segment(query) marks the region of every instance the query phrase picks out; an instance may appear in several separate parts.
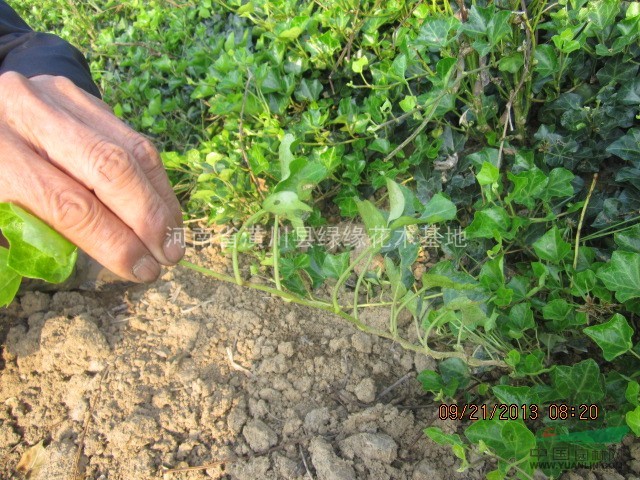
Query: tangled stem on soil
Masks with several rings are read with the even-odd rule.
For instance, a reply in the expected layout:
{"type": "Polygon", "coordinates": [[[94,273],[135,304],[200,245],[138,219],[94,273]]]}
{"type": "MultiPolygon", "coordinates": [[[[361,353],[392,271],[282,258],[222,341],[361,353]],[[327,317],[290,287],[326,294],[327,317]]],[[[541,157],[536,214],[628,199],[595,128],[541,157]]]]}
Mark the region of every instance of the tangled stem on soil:
{"type": "MultiPolygon", "coordinates": [[[[451,351],[447,352],[434,350],[426,345],[417,345],[393,333],[383,330],[370,327],[355,317],[347,313],[341,308],[336,309],[334,304],[316,300],[305,299],[286,291],[259,284],[243,282],[239,284],[277,296],[287,301],[310,307],[316,308],[337,314],[363,332],[392,340],[401,345],[404,349],[420,353],[435,359],[458,358],[464,361],[471,367],[483,367],[490,366],[507,368],[506,364],[499,360],[484,360],[469,356],[463,352],[457,352],[451,351]]],[[[222,281],[237,284],[235,278],[183,260],[179,263],[182,266],[222,281]]]]}

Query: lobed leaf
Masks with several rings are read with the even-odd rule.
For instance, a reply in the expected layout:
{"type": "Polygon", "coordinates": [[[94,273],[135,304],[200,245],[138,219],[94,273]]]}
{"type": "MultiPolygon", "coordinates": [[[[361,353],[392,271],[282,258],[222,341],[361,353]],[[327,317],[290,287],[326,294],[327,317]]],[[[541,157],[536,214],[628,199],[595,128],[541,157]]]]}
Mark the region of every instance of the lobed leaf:
{"type": "Polygon", "coordinates": [[[506,461],[514,460],[519,461],[529,456],[531,450],[535,448],[536,442],[534,434],[520,421],[512,420],[500,420],[495,418],[491,420],[479,420],[470,425],[465,431],[465,436],[473,443],[477,443],[483,442],[490,448],[502,459],[506,461]]]}
{"type": "Polygon", "coordinates": [[[624,160],[630,161],[640,166],[640,129],[634,128],[629,130],[626,134],[610,144],[607,148],[606,151],[623,159],[624,160]]]}
{"type": "Polygon", "coordinates": [[[503,236],[509,229],[511,225],[511,218],[504,208],[496,206],[476,211],[472,222],[466,229],[466,234],[468,238],[491,238],[503,236]]]}
{"type": "Polygon", "coordinates": [[[629,325],[625,317],[619,314],[615,314],[608,322],[586,328],[582,331],[588,336],[602,349],[605,360],[610,361],[619,356],[627,352],[633,347],[632,338],[634,331],[629,325]]]}
{"type": "Polygon", "coordinates": [[[437,193],[428,201],[423,210],[420,219],[427,223],[438,223],[449,220],[455,219],[456,217],[457,210],[453,202],[441,193],[437,193]]]}
{"type": "Polygon", "coordinates": [[[636,253],[640,253],[640,224],[636,224],[628,229],[618,232],[614,236],[615,242],[619,247],[622,250],[636,253]]]}
{"type": "Polygon", "coordinates": [[[557,264],[559,263],[569,255],[571,251],[571,245],[567,242],[563,240],[559,230],[555,225],[553,228],[546,233],[539,239],[533,243],[533,247],[539,258],[557,264]]]}
{"type": "Polygon", "coordinates": [[[613,252],[611,260],[609,263],[601,267],[597,272],[597,276],[605,285],[609,289],[615,292],[616,299],[622,303],[634,298],[640,298],[640,253],[619,251],[613,252]]]}
{"type": "Polygon", "coordinates": [[[588,359],[571,366],[558,365],[551,373],[551,377],[553,386],[563,399],[567,399],[574,405],[596,403],[604,397],[603,381],[598,364],[592,359],[588,359]]]}

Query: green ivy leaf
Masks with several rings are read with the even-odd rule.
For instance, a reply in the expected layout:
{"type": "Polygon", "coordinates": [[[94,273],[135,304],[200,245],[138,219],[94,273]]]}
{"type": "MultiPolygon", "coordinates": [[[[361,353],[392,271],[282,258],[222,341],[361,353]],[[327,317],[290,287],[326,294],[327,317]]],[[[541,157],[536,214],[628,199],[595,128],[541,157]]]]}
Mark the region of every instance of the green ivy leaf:
{"type": "Polygon", "coordinates": [[[524,63],[524,57],[522,53],[517,52],[509,56],[502,57],[499,62],[499,70],[515,74],[523,67],[524,63]]]}
{"type": "Polygon", "coordinates": [[[305,226],[302,219],[304,213],[314,211],[311,207],[301,201],[296,193],[291,191],[283,191],[272,194],[264,200],[262,207],[267,212],[287,218],[295,228],[301,228],[305,226]]]}
{"type": "Polygon", "coordinates": [[[580,144],[573,138],[569,136],[564,136],[553,131],[553,126],[550,127],[543,123],[534,135],[535,140],[537,140],[537,146],[543,153],[543,157],[546,164],[553,167],[564,166],[572,169],[579,162],[576,153],[580,148],[580,144]]]}
{"type": "Polygon", "coordinates": [[[444,385],[454,384],[458,386],[458,389],[464,388],[468,385],[470,380],[469,373],[469,369],[466,363],[462,360],[458,358],[449,358],[440,362],[439,369],[444,385]]]}
{"type": "Polygon", "coordinates": [[[578,30],[582,27],[578,26],[574,28],[566,28],[559,33],[553,36],[552,40],[556,48],[562,52],[562,53],[569,54],[580,49],[581,48],[581,44],[579,40],[576,40],[576,35],[578,30]]]}
{"type": "Polygon", "coordinates": [[[500,465],[500,468],[497,469],[489,472],[486,475],[486,480],[505,480],[507,474],[503,471],[504,469],[503,465],[500,465]]]}
{"type": "Polygon", "coordinates": [[[492,46],[504,39],[511,34],[511,24],[510,26],[511,11],[504,10],[500,10],[492,16],[488,26],[487,36],[492,46]]]}
{"type": "Polygon", "coordinates": [[[257,144],[253,144],[249,150],[248,155],[248,159],[251,167],[255,175],[259,175],[263,172],[269,170],[269,162],[265,156],[265,150],[261,145],[257,144]]]}
{"type": "Polygon", "coordinates": [[[303,30],[302,28],[295,26],[281,32],[278,34],[278,38],[284,40],[294,40],[296,39],[302,34],[303,30]]]}
{"type": "Polygon", "coordinates": [[[457,63],[457,59],[452,57],[446,57],[441,59],[440,59],[436,65],[436,75],[437,79],[436,84],[439,86],[444,87],[448,85],[449,81],[457,63]]]}
{"type": "Polygon", "coordinates": [[[500,255],[495,258],[486,261],[482,267],[478,277],[482,285],[488,289],[494,291],[498,290],[505,283],[504,270],[504,255],[500,255]]]}
{"type": "Polygon", "coordinates": [[[627,182],[633,185],[636,189],[640,190],[640,168],[624,167],[617,170],[615,178],[616,182],[627,182]]]}
{"type": "Polygon", "coordinates": [[[25,277],[41,279],[51,283],[59,283],[67,279],[72,272],[77,258],[77,248],[42,221],[14,204],[0,204],[0,229],[10,244],[7,261],[7,265],[17,273],[25,277]]]}
{"type": "Polygon", "coordinates": [[[287,190],[296,192],[300,200],[307,201],[311,199],[311,194],[314,187],[319,183],[326,178],[329,172],[323,164],[317,161],[310,161],[305,158],[296,158],[288,166],[289,172],[288,176],[277,184],[273,189],[273,193],[287,190]]]}
{"type": "MultiPolygon", "coordinates": [[[[626,82],[621,86],[618,92],[618,97],[623,105],[627,105],[634,106],[640,104],[640,78],[636,78],[631,81],[626,82]]],[[[640,36],[640,16],[635,19],[634,22],[637,28],[638,32],[637,36],[640,36]]]]}
{"type": "MultiPolygon", "coordinates": [[[[492,4],[487,7],[472,6],[469,12],[468,21],[461,26],[462,31],[472,38],[477,39],[487,39],[487,45],[489,49],[511,33],[511,27],[509,23],[511,12],[503,10],[496,11],[495,5],[492,4]]],[[[487,54],[482,47],[478,53],[487,54]]]]}
{"type": "Polygon", "coordinates": [[[489,163],[497,168],[498,166],[499,154],[499,150],[494,148],[485,147],[481,150],[472,154],[466,156],[466,159],[474,165],[474,166],[482,168],[482,167],[485,162],[489,163]]]}
{"type": "Polygon", "coordinates": [[[299,101],[309,101],[309,102],[318,100],[323,89],[322,85],[319,80],[315,79],[312,80],[302,79],[299,84],[298,88],[296,89],[294,94],[299,101]]]}
{"type": "Polygon", "coordinates": [[[441,376],[437,372],[430,370],[424,370],[417,375],[417,380],[421,383],[422,387],[425,391],[430,392],[436,394],[442,390],[443,386],[443,382],[441,376]]]}
{"type": "Polygon", "coordinates": [[[424,433],[428,436],[435,442],[441,445],[452,445],[450,446],[458,445],[464,447],[465,445],[461,438],[458,434],[448,434],[443,432],[440,428],[436,427],[429,427],[424,429],[424,433]]]}
{"type": "Polygon", "coordinates": [[[324,148],[314,151],[314,157],[323,164],[329,173],[331,173],[343,163],[344,146],[340,146],[336,147],[332,147],[324,148]]]}
{"type": "Polygon", "coordinates": [[[373,203],[368,200],[361,201],[356,199],[357,208],[360,216],[366,227],[368,234],[372,241],[381,242],[385,240],[380,236],[386,231],[387,221],[383,214],[373,203]]]}
{"type": "Polygon", "coordinates": [[[556,51],[552,45],[543,44],[537,46],[534,54],[535,64],[534,71],[544,77],[551,76],[557,72],[558,66],[558,60],[556,51]]]}
{"type": "Polygon", "coordinates": [[[391,151],[392,147],[388,139],[384,138],[377,138],[370,143],[368,148],[373,151],[376,151],[385,154],[389,153],[391,151]]]}
{"type": "Polygon", "coordinates": [[[441,193],[437,193],[428,201],[423,210],[420,219],[427,223],[437,223],[455,219],[457,211],[454,203],[441,193]]]}
{"type": "Polygon", "coordinates": [[[639,66],[631,62],[627,61],[621,57],[617,57],[610,61],[606,62],[605,66],[596,72],[596,76],[602,85],[621,83],[632,81],[637,75],[639,66]]]}
{"type": "Polygon", "coordinates": [[[461,460],[461,464],[457,471],[462,472],[468,468],[469,464],[466,457],[466,446],[458,434],[447,434],[437,427],[428,427],[423,432],[435,442],[441,445],[450,445],[455,456],[461,460]]]}
{"type": "Polygon", "coordinates": [[[521,362],[521,356],[518,350],[514,349],[511,349],[507,354],[505,358],[505,363],[510,366],[514,368],[521,362]]]}
{"type": "Polygon", "coordinates": [[[610,361],[619,356],[627,352],[633,347],[632,338],[634,331],[629,325],[625,317],[619,314],[615,314],[608,322],[586,328],[582,331],[588,336],[602,349],[605,360],[610,361]]]}
{"type": "Polygon", "coordinates": [[[578,325],[586,323],[587,319],[585,313],[576,313],[575,308],[564,299],[556,299],[549,301],[542,309],[544,320],[552,320],[554,329],[558,331],[578,325]]]}
{"type": "Polygon", "coordinates": [[[309,275],[312,281],[312,288],[314,289],[319,287],[325,281],[326,277],[323,271],[323,267],[325,258],[328,254],[322,246],[316,245],[311,245],[308,250],[309,265],[304,269],[309,275]]]}
{"type": "Polygon", "coordinates": [[[597,284],[597,280],[595,272],[591,270],[583,270],[585,271],[577,272],[573,277],[573,285],[571,290],[573,295],[577,297],[582,297],[586,296],[589,292],[593,291],[597,284]]]}
{"type": "Polygon", "coordinates": [[[551,373],[552,384],[562,399],[566,399],[575,405],[596,403],[604,397],[603,379],[598,364],[592,359],[588,359],[571,366],[557,365],[551,373]]]}
{"type": "Polygon", "coordinates": [[[540,199],[547,202],[554,198],[563,198],[572,196],[574,192],[574,189],[571,183],[576,176],[570,171],[561,167],[552,169],[549,173],[548,180],[546,187],[539,196],[540,199]]]}
{"type": "Polygon", "coordinates": [[[528,354],[516,365],[515,370],[516,373],[521,376],[532,375],[538,375],[547,371],[550,369],[545,369],[542,360],[545,356],[544,353],[539,350],[537,350],[532,353],[528,354]]]}
{"type": "Polygon", "coordinates": [[[537,399],[533,393],[531,387],[525,386],[497,385],[491,388],[496,397],[501,403],[509,405],[514,404],[520,406],[525,405],[529,405],[537,403],[537,399]]]}
{"type": "Polygon", "coordinates": [[[462,25],[462,31],[466,34],[474,38],[487,34],[488,26],[495,12],[495,7],[494,5],[484,8],[473,5],[469,13],[467,22],[462,25]]]}
{"type": "Polygon", "coordinates": [[[640,436],[640,405],[631,411],[626,413],[625,417],[626,423],[631,429],[636,436],[640,436]]]}
{"type": "Polygon", "coordinates": [[[620,249],[630,252],[640,253],[640,223],[630,228],[620,232],[617,232],[614,236],[615,243],[619,246],[620,249]]]}
{"type": "Polygon", "coordinates": [[[477,181],[481,186],[490,185],[497,182],[499,178],[500,173],[498,168],[491,163],[484,161],[480,170],[476,176],[477,181]]]}
{"type": "Polygon", "coordinates": [[[402,190],[398,184],[392,180],[387,179],[387,189],[389,197],[390,210],[387,222],[389,223],[398,218],[403,214],[405,207],[405,197],[402,190]]]}
{"type": "Polygon", "coordinates": [[[305,254],[301,254],[291,258],[284,257],[280,259],[280,265],[282,278],[282,282],[287,289],[299,295],[305,295],[307,292],[305,285],[300,274],[301,271],[309,268],[309,256],[305,254]]]}
{"type": "Polygon", "coordinates": [[[408,112],[413,111],[416,107],[417,103],[417,99],[415,96],[411,95],[407,95],[403,100],[399,102],[399,105],[404,112],[408,112]]]}
{"type": "Polygon", "coordinates": [[[558,264],[571,253],[571,245],[562,239],[562,236],[558,228],[554,226],[553,228],[546,233],[539,239],[533,243],[533,247],[539,258],[553,263],[558,264]]]}
{"type": "Polygon", "coordinates": [[[640,253],[619,251],[615,251],[612,255],[611,261],[599,269],[597,273],[598,278],[602,281],[608,289],[614,291],[617,300],[621,302],[640,297],[640,253]]]}
{"type": "Polygon", "coordinates": [[[280,144],[279,149],[279,158],[281,170],[281,181],[285,180],[289,177],[290,173],[289,165],[292,163],[295,158],[291,151],[291,146],[295,140],[294,134],[287,133],[283,138],[280,144]]]}
{"type": "Polygon", "coordinates": [[[548,182],[547,176],[540,170],[536,168],[535,168],[516,174],[509,172],[507,177],[513,182],[514,187],[505,200],[508,202],[512,201],[525,206],[530,209],[534,208],[536,198],[543,194],[546,189],[548,182]]]}
{"type": "Polygon", "coordinates": [[[426,19],[421,27],[417,38],[415,42],[420,45],[423,45],[432,50],[439,50],[449,45],[455,39],[455,35],[450,36],[451,33],[456,31],[460,24],[459,20],[451,15],[446,17],[430,17],[426,19]]]}
{"type": "Polygon", "coordinates": [[[18,291],[22,278],[17,272],[8,266],[9,250],[5,248],[0,247],[0,307],[6,306],[10,304],[18,291]]]}
{"type": "Polygon", "coordinates": [[[349,265],[350,261],[350,256],[349,252],[345,252],[336,255],[328,254],[326,255],[322,266],[322,272],[325,277],[333,278],[337,280],[345,272],[349,265]]]}
{"type": "Polygon", "coordinates": [[[354,73],[362,73],[364,69],[364,67],[368,65],[369,62],[367,56],[363,56],[354,60],[352,63],[352,69],[354,73]]]}
{"type": "Polygon", "coordinates": [[[625,160],[633,162],[640,166],[640,129],[634,128],[629,130],[626,134],[610,144],[606,150],[609,153],[617,156],[625,160]]]}
{"type": "Polygon", "coordinates": [[[507,451],[511,452],[511,458],[520,459],[528,457],[531,451],[536,445],[535,435],[520,421],[508,420],[503,427],[502,432],[502,437],[504,442],[508,447],[507,451]]]}
{"type": "Polygon", "coordinates": [[[468,238],[487,238],[502,237],[509,229],[511,225],[511,218],[504,208],[496,206],[480,210],[475,212],[473,221],[466,229],[466,234],[468,238]]]}
{"type": "Polygon", "coordinates": [[[507,335],[512,338],[517,339],[522,338],[526,330],[535,328],[536,326],[532,309],[529,303],[519,303],[512,307],[509,313],[507,322],[504,325],[507,335]]]}
{"type": "Polygon", "coordinates": [[[465,431],[465,436],[473,443],[477,443],[483,442],[495,452],[500,457],[506,461],[514,460],[521,460],[529,455],[531,450],[535,448],[536,442],[534,434],[520,421],[510,420],[500,420],[495,418],[491,420],[479,420],[470,425],[465,431]]]}
{"type": "Polygon", "coordinates": [[[588,2],[588,18],[597,30],[603,30],[608,26],[612,25],[620,9],[620,4],[619,0],[597,0],[588,2]]]}
{"type": "Polygon", "coordinates": [[[629,381],[625,393],[625,397],[627,401],[636,407],[640,405],[640,384],[636,381],[629,381]]]}

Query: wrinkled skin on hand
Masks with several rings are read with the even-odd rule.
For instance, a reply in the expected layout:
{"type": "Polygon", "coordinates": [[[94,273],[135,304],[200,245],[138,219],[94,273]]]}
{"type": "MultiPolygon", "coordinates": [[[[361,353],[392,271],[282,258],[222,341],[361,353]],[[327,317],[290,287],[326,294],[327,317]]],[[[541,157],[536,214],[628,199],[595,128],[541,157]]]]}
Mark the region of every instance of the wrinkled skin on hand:
{"type": "Polygon", "coordinates": [[[0,202],[13,202],[36,215],[114,273],[125,279],[140,282],[152,282],[160,274],[160,264],[169,265],[177,263],[184,253],[184,249],[172,240],[169,230],[182,227],[181,211],[157,152],[149,141],[119,120],[105,103],[80,89],[66,78],[44,75],[28,79],[14,72],[0,74],[0,202]]]}

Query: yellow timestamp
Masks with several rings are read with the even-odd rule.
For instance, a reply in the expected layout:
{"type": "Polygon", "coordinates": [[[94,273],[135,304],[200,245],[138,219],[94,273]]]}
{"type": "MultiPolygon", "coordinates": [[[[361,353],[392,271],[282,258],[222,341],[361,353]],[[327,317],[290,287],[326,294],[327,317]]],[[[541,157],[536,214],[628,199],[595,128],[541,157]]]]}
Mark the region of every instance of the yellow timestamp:
{"type": "Polygon", "coordinates": [[[459,404],[440,404],[438,411],[438,417],[442,420],[467,420],[471,421],[484,420],[535,420],[544,416],[552,420],[578,420],[593,421],[598,419],[600,415],[600,407],[595,404],[587,404],[573,405],[558,403],[552,403],[543,407],[535,404],[459,404]]]}

